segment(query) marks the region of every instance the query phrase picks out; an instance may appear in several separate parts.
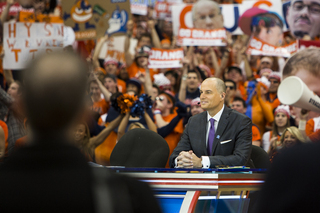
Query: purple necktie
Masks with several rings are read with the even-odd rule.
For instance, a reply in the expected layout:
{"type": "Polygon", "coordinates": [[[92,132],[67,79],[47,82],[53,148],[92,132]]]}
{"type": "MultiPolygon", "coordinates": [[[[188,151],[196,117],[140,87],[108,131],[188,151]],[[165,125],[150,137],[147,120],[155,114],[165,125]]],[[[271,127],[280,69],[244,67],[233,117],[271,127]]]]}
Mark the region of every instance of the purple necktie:
{"type": "Polygon", "coordinates": [[[211,124],[209,132],[208,141],[207,148],[209,156],[213,155],[212,154],[213,141],[214,141],[215,134],[214,121],[216,121],[212,118],[210,118],[210,122],[211,124]]]}

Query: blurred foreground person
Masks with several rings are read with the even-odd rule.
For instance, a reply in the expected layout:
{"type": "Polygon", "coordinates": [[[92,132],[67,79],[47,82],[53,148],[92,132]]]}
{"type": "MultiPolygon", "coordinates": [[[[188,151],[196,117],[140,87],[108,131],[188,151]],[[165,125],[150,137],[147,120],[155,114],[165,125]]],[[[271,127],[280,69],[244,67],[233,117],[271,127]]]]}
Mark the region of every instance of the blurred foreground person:
{"type": "Polygon", "coordinates": [[[30,128],[27,145],[17,150],[0,168],[0,200],[1,212],[103,212],[161,212],[150,190],[145,184],[129,178],[114,174],[109,174],[107,170],[103,178],[92,173],[97,170],[91,168],[78,148],[72,146],[74,133],[74,125],[78,123],[83,116],[85,107],[85,91],[87,67],[85,63],[75,55],[61,52],[43,56],[33,61],[25,72],[24,81],[23,99],[30,128]],[[97,187],[101,193],[98,195],[97,187]]]}
{"type": "Polygon", "coordinates": [[[320,147],[320,143],[304,143],[304,139],[298,129],[294,127],[289,127],[287,132],[283,132],[283,145],[284,147],[279,154],[275,157],[271,167],[267,174],[265,182],[262,187],[258,204],[258,208],[256,212],[263,213],[282,213],[305,212],[319,212],[320,186],[319,182],[320,174],[320,160],[319,155],[320,147]]]}

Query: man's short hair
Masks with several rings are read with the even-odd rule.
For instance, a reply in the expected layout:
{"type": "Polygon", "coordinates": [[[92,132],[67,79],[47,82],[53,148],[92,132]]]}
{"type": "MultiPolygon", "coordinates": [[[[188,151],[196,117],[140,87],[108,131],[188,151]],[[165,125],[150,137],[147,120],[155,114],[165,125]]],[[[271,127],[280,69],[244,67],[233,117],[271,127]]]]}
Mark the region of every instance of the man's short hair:
{"type": "Polygon", "coordinates": [[[192,11],[192,20],[195,21],[195,15],[196,9],[198,5],[203,3],[204,2],[210,2],[214,5],[216,6],[219,11],[219,14],[221,14],[221,12],[220,7],[218,3],[212,0],[198,0],[197,2],[193,4],[192,11]]]}
{"type": "Polygon", "coordinates": [[[237,89],[236,84],[234,81],[230,79],[227,79],[223,82],[227,83],[225,82],[229,82],[233,84],[235,91],[237,89]]]}
{"type": "Polygon", "coordinates": [[[222,82],[222,80],[218,78],[213,77],[211,77],[215,79],[216,83],[216,88],[220,94],[222,93],[226,93],[226,86],[224,82],[223,80],[222,82]]]}
{"type": "Polygon", "coordinates": [[[247,104],[246,104],[245,100],[240,97],[236,97],[238,96],[234,97],[233,101],[232,102],[238,101],[242,103],[244,108],[247,108],[247,104]]]}
{"type": "Polygon", "coordinates": [[[318,48],[307,48],[296,53],[291,57],[288,60],[285,65],[283,69],[283,75],[284,77],[294,75],[301,69],[303,69],[316,76],[320,76],[320,62],[319,58],[320,54],[320,49],[318,48]]]}
{"type": "Polygon", "coordinates": [[[50,54],[44,54],[32,61],[28,67],[24,72],[24,82],[23,99],[29,123],[33,130],[39,134],[45,134],[53,131],[57,132],[66,130],[64,129],[69,126],[73,120],[85,107],[85,94],[88,68],[87,63],[74,53],[66,52],[54,52],[50,54]]]}
{"type": "Polygon", "coordinates": [[[232,70],[236,70],[241,76],[242,74],[242,72],[240,68],[236,66],[229,66],[227,72],[228,73],[232,70]]]}
{"type": "Polygon", "coordinates": [[[142,34],[141,35],[138,39],[138,44],[140,42],[143,37],[148,37],[152,43],[152,38],[150,34],[148,33],[144,33],[142,34]]]}
{"type": "Polygon", "coordinates": [[[195,73],[196,74],[198,79],[200,79],[200,77],[199,73],[195,70],[190,70],[189,69],[188,74],[191,73],[195,73]]]}

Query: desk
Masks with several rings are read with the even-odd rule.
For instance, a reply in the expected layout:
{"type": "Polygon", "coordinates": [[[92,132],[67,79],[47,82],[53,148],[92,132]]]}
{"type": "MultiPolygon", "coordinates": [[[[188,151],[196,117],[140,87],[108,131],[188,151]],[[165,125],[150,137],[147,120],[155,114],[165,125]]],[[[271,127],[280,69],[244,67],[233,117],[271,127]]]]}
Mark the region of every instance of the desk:
{"type": "Polygon", "coordinates": [[[222,192],[235,192],[240,199],[248,196],[250,191],[255,191],[259,190],[264,181],[264,173],[255,173],[266,171],[259,169],[210,169],[206,170],[198,169],[163,169],[121,168],[112,168],[120,173],[129,175],[147,183],[155,190],[155,195],[158,199],[165,198],[178,198],[183,199],[179,213],[186,212],[190,213],[194,211],[200,195],[202,191],[215,192],[215,198],[219,199],[222,192]],[[176,193],[178,192],[186,192],[184,193],[176,193]]]}

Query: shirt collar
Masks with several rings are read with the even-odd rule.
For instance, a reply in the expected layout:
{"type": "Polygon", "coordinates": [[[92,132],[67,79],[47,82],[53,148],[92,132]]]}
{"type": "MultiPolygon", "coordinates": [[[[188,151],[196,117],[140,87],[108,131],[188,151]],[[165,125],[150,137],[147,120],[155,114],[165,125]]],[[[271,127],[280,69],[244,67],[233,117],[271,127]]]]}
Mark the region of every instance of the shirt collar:
{"type": "Polygon", "coordinates": [[[215,121],[219,122],[220,119],[225,106],[224,104],[222,108],[218,113],[217,112],[215,116],[211,117],[208,111],[207,112],[207,122],[209,122],[212,117],[213,118],[215,121]]]}

